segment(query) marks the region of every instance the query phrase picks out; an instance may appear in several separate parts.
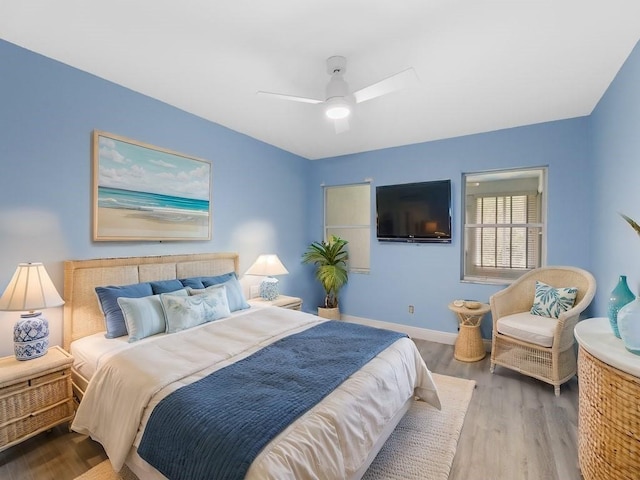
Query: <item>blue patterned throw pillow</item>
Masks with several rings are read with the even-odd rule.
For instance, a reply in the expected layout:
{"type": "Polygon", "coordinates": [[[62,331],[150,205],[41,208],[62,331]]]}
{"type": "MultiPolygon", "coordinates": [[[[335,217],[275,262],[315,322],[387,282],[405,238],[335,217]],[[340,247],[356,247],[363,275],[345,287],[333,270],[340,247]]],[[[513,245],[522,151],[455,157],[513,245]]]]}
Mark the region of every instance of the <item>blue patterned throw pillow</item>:
{"type": "Polygon", "coordinates": [[[204,293],[197,295],[184,297],[171,294],[160,294],[160,298],[165,316],[167,333],[174,333],[183,330],[205,323],[227,317],[231,314],[227,298],[226,289],[224,285],[216,287],[212,287],[204,293]]]}
{"type": "Polygon", "coordinates": [[[572,308],[574,305],[577,293],[577,287],[555,288],[550,286],[540,281],[536,281],[534,301],[530,313],[535,315],[553,318],[558,318],[560,314],[572,308]]]}

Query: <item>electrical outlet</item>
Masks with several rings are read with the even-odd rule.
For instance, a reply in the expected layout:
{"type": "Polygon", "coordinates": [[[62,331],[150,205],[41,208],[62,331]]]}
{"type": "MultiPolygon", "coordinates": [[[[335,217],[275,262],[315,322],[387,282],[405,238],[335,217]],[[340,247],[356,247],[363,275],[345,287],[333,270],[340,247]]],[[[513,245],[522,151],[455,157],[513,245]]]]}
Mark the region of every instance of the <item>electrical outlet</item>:
{"type": "Polygon", "coordinates": [[[411,314],[415,313],[414,312],[414,307],[413,305],[409,305],[408,308],[408,312],[411,314]]]}
{"type": "Polygon", "coordinates": [[[259,290],[260,286],[258,285],[254,285],[250,286],[250,298],[255,298],[259,296],[259,290]]]}

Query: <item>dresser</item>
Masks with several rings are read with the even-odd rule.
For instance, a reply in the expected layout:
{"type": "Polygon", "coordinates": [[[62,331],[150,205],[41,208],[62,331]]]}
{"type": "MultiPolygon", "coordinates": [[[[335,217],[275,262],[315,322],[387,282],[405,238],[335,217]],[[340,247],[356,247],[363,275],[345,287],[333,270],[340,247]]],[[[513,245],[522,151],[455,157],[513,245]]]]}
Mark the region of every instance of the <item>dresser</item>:
{"type": "Polygon", "coordinates": [[[575,336],[579,344],[578,359],[579,401],[578,424],[578,445],[580,469],[585,480],[633,479],[640,478],[640,356],[632,354],[625,349],[622,341],[614,336],[607,318],[601,317],[580,321],[575,328],[575,336]]]}
{"type": "Polygon", "coordinates": [[[55,426],[72,420],[74,415],[74,404],[72,395],[71,372],[72,357],[60,347],[54,346],[42,357],[26,361],[19,361],[13,356],[0,358],[0,451],[10,447],[37,434],[50,429],[55,426]]]}

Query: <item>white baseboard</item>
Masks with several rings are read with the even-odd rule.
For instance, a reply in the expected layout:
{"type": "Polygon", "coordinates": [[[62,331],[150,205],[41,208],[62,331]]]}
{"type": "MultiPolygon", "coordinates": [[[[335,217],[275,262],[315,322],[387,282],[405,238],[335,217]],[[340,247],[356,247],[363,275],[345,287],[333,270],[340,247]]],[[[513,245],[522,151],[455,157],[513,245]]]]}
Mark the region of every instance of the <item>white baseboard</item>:
{"type": "MultiPolygon", "coordinates": [[[[340,319],[350,322],[402,332],[407,334],[412,338],[450,345],[454,345],[457,338],[457,333],[444,332],[418,327],[409,326],[395,323],[387,322],[343,314],[340,319]]],[[[491,348],[491,340],[483,339],[485,351],[490,352],[491,348]]]]}

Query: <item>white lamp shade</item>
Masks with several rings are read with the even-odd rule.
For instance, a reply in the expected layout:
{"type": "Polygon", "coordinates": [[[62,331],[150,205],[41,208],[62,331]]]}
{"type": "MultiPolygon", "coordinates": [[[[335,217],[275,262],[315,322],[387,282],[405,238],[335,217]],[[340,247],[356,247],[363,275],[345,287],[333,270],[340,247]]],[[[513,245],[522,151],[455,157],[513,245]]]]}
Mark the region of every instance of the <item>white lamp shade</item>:
{"type": "Polygon", "coordinates": [[[65,304],[63,300],[58,293],[46,271],[42,263],[20,263],[17,268],[9,284],[0,298],[0,310],[5,311],[32,311],[37,309],[55,307],[65,304]]]}
{"type": "Polygon", "coordinates": [[[289,273],[276,254],[264,254],[259,256],[252,266],[245,272],[246,275],[267,276],[271,276],[284,275],[289,273]]]}

